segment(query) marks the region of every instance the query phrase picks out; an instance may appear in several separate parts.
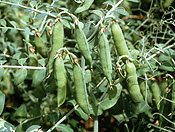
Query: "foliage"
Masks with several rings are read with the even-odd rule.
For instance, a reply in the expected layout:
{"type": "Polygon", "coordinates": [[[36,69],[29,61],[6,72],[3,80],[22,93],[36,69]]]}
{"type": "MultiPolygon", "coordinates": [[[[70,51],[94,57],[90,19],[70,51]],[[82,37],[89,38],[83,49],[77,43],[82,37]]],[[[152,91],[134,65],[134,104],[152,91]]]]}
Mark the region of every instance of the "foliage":
{"type": "Polygon", "coordinates": [[[5,132],[29,132],[42,131],[47,132],[61,131],[65,132],[70,131],[80,132],[85,131],[116,131],[137,131],[174,131],[175,85],[174,81],[175,63],[175,50],[174,45],[175,35],[174,31],[175,27],[175,23],[174,18],[175,10],[173,6],[175,2],[171,0],[97,0],[48,0],[42,1],[4,0],[0,2],[0,108],[0,131],[5,132]],[[118,23],[118,28],[122,27],[120,33],[116,31],[124,39],[114,40],[115,33],[111,32],[111,25],[114,21],[118,23]],[[144,101],[133,101],[133,98],[138,99],[130,92],[134,92],[136,86],[139,96],[143,96],[144,101]],[[57,102],[61,95],[58,91],[61,91],[60,87],[67,88],[66,96],[62,97],[61,104],[57,102]],[[60,66],[65,70],[60,71],[54,64],[56,59],[64,61],[60,66]],[[120,52],[122,43],[128,48],[128,54],[120,52]],[[57,22],[63,24],[63,30],[55,30],[57,22]],[[134,70],[128,72],[127,65],[131,64],[134,70]],[[66,82],[58,82],[64,78],[60,78],[66,74],[66,82]],[[120,41],[121,46],[114,46],[120,41]],[[55,45],[57,42],[62,46],[55,45]],[[156,81],[156,90],[154,86],[156,81]],[[78,70],[74,69],[78,66],[78,70]],[[153,93],[155,90],[159,92],[153,93]]]}

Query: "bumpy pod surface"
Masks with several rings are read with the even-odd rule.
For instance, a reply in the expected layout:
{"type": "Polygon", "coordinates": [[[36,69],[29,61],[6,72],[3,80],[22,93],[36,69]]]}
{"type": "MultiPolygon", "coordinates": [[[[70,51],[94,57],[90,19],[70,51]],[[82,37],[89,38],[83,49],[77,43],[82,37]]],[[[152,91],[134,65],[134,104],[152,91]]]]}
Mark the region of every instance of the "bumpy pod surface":
{"type": "Polygon", "coordinates": [[[54,65],[54,75],[56,83],[57,89],[57,102],[59,108],[65,101],[67,92],[67,82],[66,71],[64,65],[63,59],[62,58],[58,56],[55,60],[54,65]]]}
{"type": "Polygon", "coordinates": [[[111,57],[110,52],[109,43],[105,34],[102,29],[99,33],[98,38],[98,42],[100,54],[100,58],[102,69],[104,74],[108,80],[110,85],[112,85],[112,68],[111,57]]]}
{"type": "Polygon", "coordinates": [[[78,23],[75,27],[75,37],[80,51],[83,56],[87,62],[90,66],[92,69],[92,58],[90,54],[90,51],[87,39],[82,29],[78,23]]]}
{"type": "Polygon", "coordinates": [[[89,106],[88,96],[87,91],[85,80],[85,79],[82,69],[79,65],[78,63],[76,64],[74,64],[73,72],[74,82],[75,88],[76,100],[81,109],[87,114],[90,115],[89,106]]]}
{"type": "Polygon", "coordinates": [[[132,99],[135,103],[139,103],[143,101],[144,101],[142,94],[141,94],[137,78],[136,70],[135,65],[131,62],[127,62],[126,65],[126,72],[127,78],[128,90],[130,94],[132,99]]]}
{"type": "Polygon", "coordinates": [[[49,61],[47,65],[49,74],[53,71],[54,56],[55,56],[57,50],[60,50],[58,49],[63,48],[64,31],[63,25],[64,24],[60,21],[57,21],[54,27],[52,37],[52,43],[50,56],[49,61]]]}

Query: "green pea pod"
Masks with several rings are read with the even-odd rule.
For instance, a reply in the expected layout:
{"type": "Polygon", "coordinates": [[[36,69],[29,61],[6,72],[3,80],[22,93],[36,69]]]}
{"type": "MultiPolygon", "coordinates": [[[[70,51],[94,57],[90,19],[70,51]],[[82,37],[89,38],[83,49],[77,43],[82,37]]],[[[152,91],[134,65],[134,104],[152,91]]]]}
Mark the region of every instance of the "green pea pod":
{"type": "Polygon", "coordinates": [[[152,81],[151,85],[151,89],[153,96],[157,109],[161,108],[160,107],[160,102],[159,104],[160,100],[160,96],[161,94],[159,86],[157,82],[156,81],[152,81]]]}
{"type": "Polygon", "coordinates": [[[146,101],[147,99],[148,104],[152,105],[152,94],[148,85],[147,84],[147,88],[146,87],[146,82],[143,80],[139,80],[139,85],[141,93],[145,100],[146,93],[146,89],[147,91],[147,97],[146,101]]]}
{"type": "Polygon", "coordinates": [[[76,64],[74,64],[73,73],[74,82],[75,88],[76,100],[81,109],[87,114],[90,115],[89,106],[88,96],[87,91],[85,80],[84,74],[82,69],[79,65],[78,63],[76,64]]]}
{"type": "Polygon", "coordinates": [[[111,25],[111,30],[115,46],[116,46],[117,51],[120,57],[121,56],[125,55],[132,56],[130,54],[124,38],[122,31],[119,25],[116,21],[113,21],[111,25]]]}
{"type": "Polygon", "coordinates": [[[27,76],[27,69],[19,69],[14,75],[14,84],[17,85],[18,85],[24,81],[27,76]]]}
{"type": "Polygon", "coordinates": [[[41,53],[41,56],[46,57],[47,57],[47,52],[48,54],[47,48],[42,39],[40,36],[41,35],[37,32],[36,31],[35,38],[35,44],[36,48],[40,55],[41,53]]]}
{"type": "Polygon", "coordinates": [[[126,71],[127,81],[126,79],[128,86],[128,90],[130,94],[132,99],[135,103],[139,103],[143,101],[144,101],[142,94],[141,94],[137,78],[136,70],[135,65],[131,62],[127,62],[126,65],[126,71]]]}
{"type": "MultiPolygon", "coordinates": [[[[172,99],[171,100],[175,102],[175,82],[172,87],[172,99]]],[[[174,112],[175,107],[175,103],[171,103],[171,112],[174,112]]]]}
{"type": "Polygon", "coordinates": [[[88,43],[85,35],[82,29],[79,24],[79,22],[75,27],[75,36],[79,49],[81,53],[84,57],[87,62],[90,66],[92,69],[92,58],[90,54],[90,51],[88,43]]]}
{"type": "Polygon", "coordinates": [[[56,51],[60,49],[61,48],[63,48],[63,44],[64,34],[63,24],[60,18],[56,23],[53,29],[52,39],[52,43],[50,56],[47,66],[49,74],[51,74],[51,73],[53,70],[54,61],[54,57],[56,53],[56,51]]]}
{"type": "Polygon", "coordinates": [[[112,69],[111,58],[109,44],[106,36],[104,32],[102,31],[104,30],[101,30],[98,35],[98,42],[100,54],[100,59],[102,67],[103,72],[106,77],[108,80],[110,85],[112,85],[112,69]]]}
{"type": "Polygon", "coordinates": [[[54,76],[56,81],[57,91],[57,102],[59,108],[65,101],[67,92],[67,82],[66,71],[64,65],[63,59],[59,56],[55,59],[54,66],[54,76]]]}
{"type": "Polygon", "coordinates": [[[89,9],[89,8],[92,4],[94,0],[84,0],[84,2],[83,6],[79,7],[75,10],[75,13],[79,13],[88,9],[89,9]]]}

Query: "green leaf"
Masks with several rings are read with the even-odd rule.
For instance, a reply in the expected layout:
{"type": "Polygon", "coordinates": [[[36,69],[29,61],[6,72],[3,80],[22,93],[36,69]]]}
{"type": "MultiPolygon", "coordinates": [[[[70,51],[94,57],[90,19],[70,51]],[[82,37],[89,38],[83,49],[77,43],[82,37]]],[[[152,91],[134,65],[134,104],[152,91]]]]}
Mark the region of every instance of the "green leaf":
{"type": "Polygon", "coordinates": [[[75,13],[79,13],[89,9],[92,4],[94,1],[95,0],[84,0],[83,6],[79,7],[75,10],[75,13]]]}
{"type": "Polygon", "coordinates": [[[115,12],[116,12],[125,16],[129,17],[130,15],[129,14],[125,9],[121,8],[117,8],[116,10],[115,8],[115,12]]]}
{"type": "Polygon", "coordinates": [[[41,13],[43,14],[38,14],[36,18],[38,19],[46,16],[48,14],[44,13],[41,13]]]}
{"type": "Polygon", "coordinates": [[[18,85],[24,81],[27,76],[27,69],[19,69],[14,75],[14,84],[17,85],[18,85]]]}
{"type": "Polygon", "coordinates": [[[5,27],[6,27],[7,23],[6,23],[5,19],[0,19],[0,24],[5,27]]]}
{"type": "Polygon", "coordinates": [[[18,60],[18,62],[21,66],[22,65],[26,62],[27,58],[22,58],[18,60]]]}
{"type": "Polygon", "coordinates": [[[144,101],[143,101],[136,106],[136,111],[135,109],[136,113],[140,114],[138,113],[143,113],[149,110],[150,108],[150,106],[144,101]]]}
{"type": "Polygon", "coordinates": [[[101,102],[99,102],[99,104],[103,110],[106,110],[114,106],[117,102],[120,96],[122,88],[122,85],[119,83],[117,84],[112,88],[114,89],[109,89],[108,91],[101,102]]]}
{"type": "Polygon", "coordinates": [[[101,3],[104,4],[113,6],[115,4],[111,1],[108,1],[101,3]]]}
{"type": "Polygon", "coordinates": [[[15,132],[15,127],[13,125],[1,118],[0,119],[0,132],[15,132]]]}
{"type": "Polygon", "coordinates": [[[168,61],[172,59],[171,57],[164,54],[161,54],[158,59],[158,61],[168,61]]]}
{"type": "Polygon", "coordinates": [[[43,80],[45,77],[46,73],[46,69],[40,69],[42,70],[35,71],[34,76],[33,74],[32,85],[33,87],[37,87],[43,80]]]}
{"type": "Polygon", "coordinates": [[[14,114],[15,118],[19,123],[26,119],[28,115],[28,114],[27,110],[26,105],[22,104],[15,112],[14,114]]]}
{"type": "Polygon", "coordinates": [[[4,75],[4,68],[0,67],[0,80],[4,75]]]}
{"type": "Polygon", "coordinates": [[[14,21],[10,21],[10,24],[14,27],[16,28],[17,27],[17,23],[14,21]]]}
{"type": "Polygon", "coordinates": [[[159,69],[162,70],[173,72],[175,72],[175,65],[172,64],[168,62],[163,62],[165,63],[161,63],[163,64],[159,66],[159,69]]]}
{"type": "Polygon", "coordinates": [[[94,10],[90,11],[90,12],[100,17],[104,17],[104,13],[100,10],[94,10]]]}
{"type": "Polygon", "coordinates": [[[64,132],[74,132],[72,128],[69,127],[64,124],[61,124],[55,128],[58,130],[64,132]]]}
{"type": "Polygon", "coordinates": [[[7,31],[9,29],[4,27],[2,30],[2,32],[4,35],[7,31]]]}
{"type": "Polygon", "coordinates": [[[89,116],[85,113],[83,111],[80,107],[78,107],[75,112],[76,114],[86,121],[89,119],[89,116]]]}
{"type": "Polygon", "coordinates": [[[38,61],[40,65],[44,66],[46,63],[45,61],[47,60],[43,59],[39,59],[38,61]]]}
{"type": "Polygon", "coordinates": [[[13,59],[19,60],[21,53],[22,52],[17,52],[17,53],[13,55],[13,59]]]}
{"type": "Polygon", "coordinates": [[[4,109],[5,101],[5,94],[1,93],[0,94],[0,115],[1,115],[4,109]]]}
{"type": "Polygon", "coordinates": [[[127,0],[131,2],[139,3],[139,1],[137,0],[127,0]]]}
{"type": "Polygon", "coordinates": [[[33,132],[38,131],[38,129],[42,126],[37,125],[33,125],[29,127],[26,131],[27,132],[33,132]]]}

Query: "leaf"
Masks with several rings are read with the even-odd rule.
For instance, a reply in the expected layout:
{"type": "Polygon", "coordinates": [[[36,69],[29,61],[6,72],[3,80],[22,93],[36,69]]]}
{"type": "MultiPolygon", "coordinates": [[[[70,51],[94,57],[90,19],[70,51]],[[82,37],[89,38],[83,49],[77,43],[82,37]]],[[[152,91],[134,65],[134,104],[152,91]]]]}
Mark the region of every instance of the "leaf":
{"type": "Polygon", "coordinates": [[[28,116],[26,105],[22,104],[15,112],[14,114],[15,118],[19,123],[24,120],[25,120],[26,117],[27,119],[27,114],[28,116]]]}
{"type": "Polygon", "coordinates": [[[9,29],[4,27],[2,30],[2,32],[4,35],[7,31],[9,29]]]}
{"type": "Polygon", "coordinates": [[[79,7],[75,10],[75,13],[79,13],[89,9],[92,4],[94,1],[95,0],[85,0],[83,4],[83,6],[79,7]]]}
{"type": "Polygon", "coordinates": [[[30,28],[26,27],[25,29],[25,33],[30,35],[34,35],[35,33],[30,31],[30,28]]]}
{"type": "Polygon", "coordinates": [[[103,110],[106,110],[114,106],[117,102],[120,96],[122,88],[122,85],[119,83],[117,84],[112,88],[114,89],[109,89],[108,91],[101,102],[99,102],[99,104],[103,110]]]}
{"type": "Polygon", "coordinates": [[[17,23],[14,21],[10,21],[10,24],[14,27],[16,28],[17,27],[17,23]]]}
{"type": "Polygon", "coordinates": [[[30,9],[25,9],[24,12],[32,12],[32,10],[30,9]]]}
{"type": "Polygon", "coordinates": [[[64,132],[74,132],[72,128],[69,127],[64,124],[61,124],[55,128],[58,130],[64,132]]]}
{"type": "Polygon", "coordinates": [[[5,94],[1,93],[0,94],[0,115],[1,115],[4,109],[5,101],[5,94]]]}
{"type": "Polygon", "coordinates": [[[107,1],[102,3],[103,4],[105,4],[113,6],[115,4],[111,1],[107,1]]]}
{"type": "Polygon", "coordinates": [[[161,63],[163,64],[159,66],[159,69],[162,70],[173,72],[175,72],[175,65],[172,64],[168,62],[163,62],[165,63],[161,63]]]}
{"type": "Polygon", "coordinates": [[[14,84],[17,85],[18,85],[24,81],[27,76],[27,69],[19,69],[14,75],[14,84]]]}
{"type": "Polygon", "coordinates": [[[6,23],[7,24],[5,20],[6,19],[0,19],[0,24],[5,27],[6,27],[6,23]]]}
{"type": "Polygon", "coordinates": [[[22,52],[17,52],[17,53],[13,55],[13,59],[19,60],[21,53],[22,52]]]}
{"type": "Polygon", "coordinates": [[[1,118],[0,119],[0,132],[15,132],[15,127],[13,125],[1,118]]]}
{"type": "Polygon", "coordinates": [[[78,107],[75,112],[76,114],[86,121],[89,119],[89,116],[85,113],[83,111],[80,107],[78,107]]]}
{"type": "Polygon", "coordinates": [[[125,16],[129,17],[130,16],[128,12],[124,9],[122,8],[118,8],[114,10],[116,12],[125,16]]]}
{"type": "Polygon", "coordinates": [[[161,54],[158,59],[158,61],[168,61],[172,59],[171,57],[164,54],[161,54]]]}
{"type": "Polygon", "coordinates": [[[1,79],[4,75],[4,68],[2,67],[0,67],[0,81],[1,79]]]}
{"type": "Polygon", "coordinates": [[[36,18],[38,18],[36,19],[44,17],[48,14],[45,13],[41,13],[43,14],[38,14],[36,18]]]}
{"type": "Polygon", "coordinates": [[[127,0],[131,2],[139,3],[139,1],[137,0],[127,0]]]}
{"type": "Polygon", "coordinates": [[[35,1],[31,1],[30,4],[30,6],[35,7],[37,4],[37,2],[35,1]]]}
{"type": "Polygon", "coordinates": [[[143,113],[149,110],[150,108],[150,106],[144,101],[140,102],[136,107],[136,111],[135,109],[136,113],[140,114],[138,113],[143,113]]]}
{"type": "Polygon", "coordinates": [[[104,13],[100,10],[94,10],[90,11],[90,12],[100,17],[104,17],[104,13]]]}
{"type": "Polygon", "coordinates": [[[39,59],[38,61],[40,65],[44,66],[46,63],[45,61],[47,60],[43,59],[39,59]]]}
{"type": "Polygon", "coordinates": [[[35,71],[34,76],[33,74],[32,85],[33,87],[37,87],[44,79],[46,74],[46,69],[40,69],[42,70],[35,71]]]}
{"type": "Polygon", "coordinates": [[[21,66],[22,65],[26,62],[27,58],[22,58],[18,60],[18,62],[21,66]]]}
{"type": "Polygon", "coordinates": [[[26,131],[27,132],[33,132],[38,131],[38,129],[42,126],[37,125],[33,125],[29,127],[26,131]]]}

